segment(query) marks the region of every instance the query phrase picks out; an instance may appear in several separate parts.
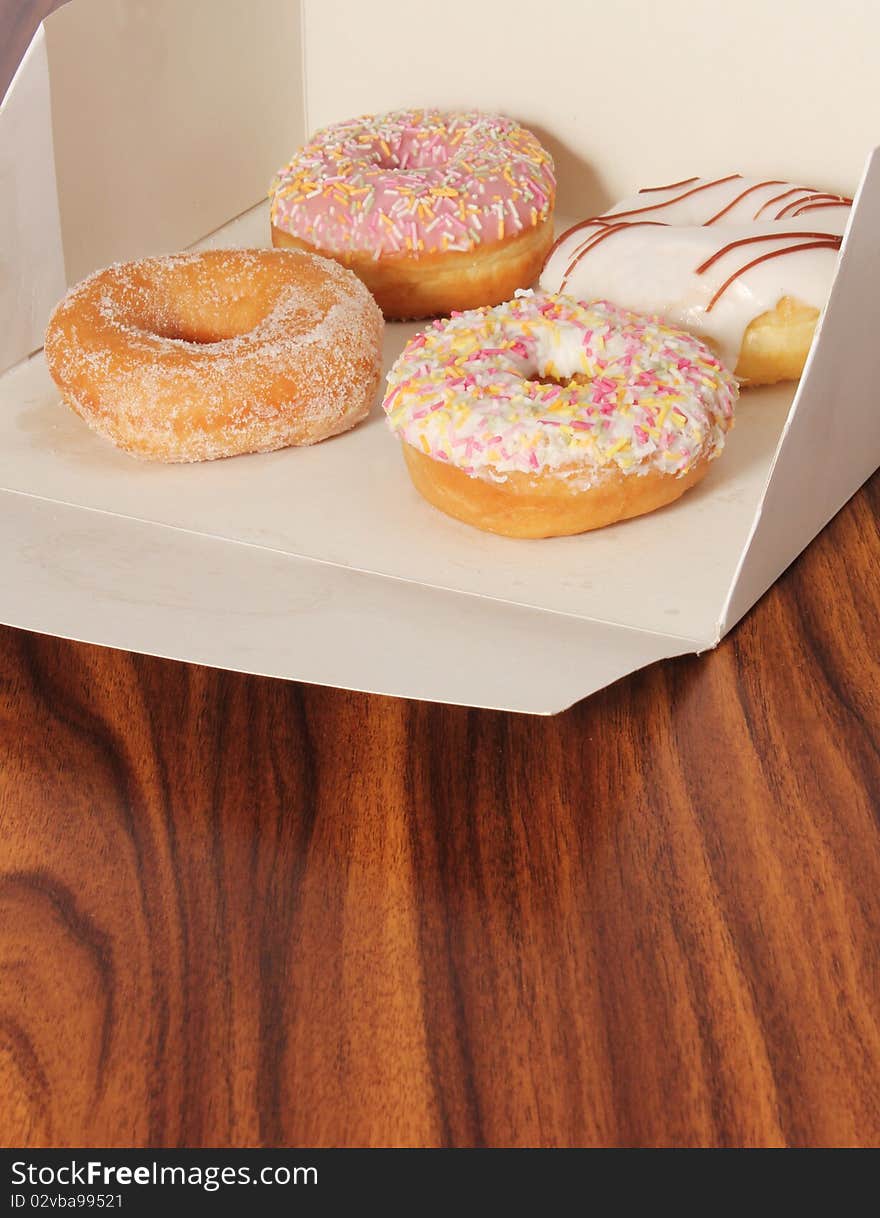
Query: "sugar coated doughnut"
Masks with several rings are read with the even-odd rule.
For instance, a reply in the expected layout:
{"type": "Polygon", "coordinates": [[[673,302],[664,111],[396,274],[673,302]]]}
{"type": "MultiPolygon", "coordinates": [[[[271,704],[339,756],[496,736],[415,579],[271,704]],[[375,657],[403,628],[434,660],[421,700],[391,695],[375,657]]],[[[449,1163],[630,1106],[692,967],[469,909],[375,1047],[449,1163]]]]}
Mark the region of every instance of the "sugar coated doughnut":
{"type": "Polygon", "coordinates": [[[571,293],[581,298],[603,297],[690,331],[711,345],[745,384],[766,384],[800,377],[818,318],[827,300],[852,202],[848,197],[776,180],[749,179],[732,174],[715,179],[692,178],[660,187],[647,188],[615,205],[610,211],[578,223],[561,236],[551,250],[539,279],[542,290],[571,293]]]}
{"type": "Polygon", "coordinates": [[[277,175],[270,190],[273,244],[311,249],[338,260],[362,277],[388,318],[422,318],[500,302],[534,281],[551,242],[555,183],[552,158],[530,131],[501,115],[425,109],[400,111],[341,122],[318,132],[277,175]]]}
{"type": "Polygon", "coordinates": [[[698,481],[721,450],[732,421],[737,392],[735,377],[694,337],[604,302],[582,303],[570,297],[520,292],[515,300],[499,307],[471,311],[434,324],[411,340],[389,374],[384,406],[391,429],[399,436],[412,481],[425,498],[446,513],[485,530],[515,537],[542,537],[578,533],[651,511],[674,500],[698,481]]]}
{"type": "Polygon", "coordinates": [[[302,252],[270,250],[211,250],[117,264],[92,275],[74,287],[52,313],[45,340],[47,366],[64,399],[94,430],[131,454],[162,461],[189,462],[314,443],[349,428],[366,416],[375,398],[381,374],[380,348],[383,325],[381,314],[360,280],[336,263],[302,252]]]}

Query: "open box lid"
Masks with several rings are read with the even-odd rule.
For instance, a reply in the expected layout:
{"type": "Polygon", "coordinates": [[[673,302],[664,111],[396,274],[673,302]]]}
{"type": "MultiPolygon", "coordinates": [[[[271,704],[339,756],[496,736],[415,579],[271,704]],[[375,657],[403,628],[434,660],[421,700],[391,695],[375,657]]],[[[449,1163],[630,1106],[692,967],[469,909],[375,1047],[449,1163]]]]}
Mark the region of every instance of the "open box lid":
{"type": "MultiPolygon", "coordinates": [[[[880,238],[880,158],[873,159],[862,178],[827,312],[793,403],[790,389],[768,391],[763,413],[754,401],[707,485],[664,512],[585,538],[525,544],[477,535],[416,501],[378,419],[333,444],[192,470],[144,467],[106,447],[61,410],[39,355],[0,377],[0,471],[10,581],[0,595],[0,617],[14,625],[184,659],[386,693],[538,712],[551,712],[654,659],[713,646],[880,462],[880,414],[874,404],[880,357],[873,342],[880,238]],[[307,529],[265,526],[279,506],[312,515],[307,529]],[[327,484],[339,475],[359,511],[327,497],[327,484]],[[132,564],[126,547],[153,557],[132,564]]],[[[742,28],[720,30],[689,0],[663,5],[551,5],[543,20],[553,58],[536,59],[530,7],[513,4],[500,31],[496,7],[448,6],[450,19],[418,37],[409,6],[226,0],[155,0],[149,7],[120,0],[74,0],[41,26],[0,111],[2,305],[1,366],[7,367],[39,348],[47,315],[67,284],[108,261],[187,246],[257,202],[278,165],[313,127],[351,114],[415,103],[507,110],[536,129],[558,159],[561,207],[579,215],[646,181],[737,167],[848,190],[875,137],[871,74],[851,70],[866,35],[844,3],[829,32],[825,15],[802,4],[741,5],[742,28]],[[823,72],[824,91],[798,89],[789,63],[796,54],[799,80],[823,72]],[[797,125],[778,103],[795,90],[797,125]],[[784,36],[789,66],[782,78],[775,58],[784,36]],[[749,15],[762,22],[760,46],[749,33],[749,15]],[[626,48],[626,83],[621,85],[620,47],[626,48]]],[[[251,214],[217,237],[231,244],[266,242],[265,216],[251,214]]],[[[390,327],[388,359],[399,349],[404,328],[390,327]]]]}

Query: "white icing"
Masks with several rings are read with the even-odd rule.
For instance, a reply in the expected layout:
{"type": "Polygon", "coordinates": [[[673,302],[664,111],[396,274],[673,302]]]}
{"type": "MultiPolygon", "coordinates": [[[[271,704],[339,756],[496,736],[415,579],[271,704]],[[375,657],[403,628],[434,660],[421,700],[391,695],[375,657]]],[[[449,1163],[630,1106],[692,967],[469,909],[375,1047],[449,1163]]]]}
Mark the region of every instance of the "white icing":
{"type": "Polygon", "coordinates": [[[652,468],[675,477],[686,473],[697,461],[718,456],[732,422],[738,386],[728,370],[696,338],[600,301],[584,307],[572,299],[519,291],[511,302],[452,315],[413,337],[389,373],[384,406],[391,428],[406,442],[436,460],[448,462],[472,476],[503,482],[510,473],[557,475],[582,487],[597,485],[610,471],[638,475],[652,468]]]}
{"type": "Polygon", "coordinates": [[[538,281],[542,290],[570,294],[581,300],[610,299],[624,307],[653,316],[704,338],[732,368],[736,365],[745,329],[754,318],[774,308],[785,295],[821,311],[825,305],[839,254],[836,248],[803,249],[764,261],[736,278],[707,312],[714,295],[739,268],[771,251],[838,236],[844,231],[851,210],[848,201],[812,200],[833,205],[795,213],[810,205],[809,196],[818,192],[790,185],[737,177],[711,185],[700,179],[679,187],[641,193],[621,201],[590,225],[573,229],[551,254],[538,281]],[[699,275],[696,269],[729,243],[757,237],[765,238],[732,248],[699,275]],[[596,239],[616,223],[626,224],[601,240],[596,239]],[[707,226],[707,222],[736,200],[735,205],[707,226]],[[780,219],[775,218],[783,207],[790,209],[780,219]]]}

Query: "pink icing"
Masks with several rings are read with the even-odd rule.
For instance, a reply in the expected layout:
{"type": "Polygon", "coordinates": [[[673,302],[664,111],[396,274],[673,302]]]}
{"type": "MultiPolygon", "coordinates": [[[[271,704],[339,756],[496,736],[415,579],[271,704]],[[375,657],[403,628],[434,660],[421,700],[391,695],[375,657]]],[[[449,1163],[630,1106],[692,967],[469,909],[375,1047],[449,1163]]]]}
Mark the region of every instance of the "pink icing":
{"type": "Polygon", "coordinates": [[[478,113],[411,110],[354,119],[320,130],[276,176],[271,188],[273,225],[325,252],[362,251],[377,258],[400,253],[467,251],[482,243],[492,243],[536,226],[551,214],[556,194],[552,159],[531,132],[505,116],[478,113]]]}

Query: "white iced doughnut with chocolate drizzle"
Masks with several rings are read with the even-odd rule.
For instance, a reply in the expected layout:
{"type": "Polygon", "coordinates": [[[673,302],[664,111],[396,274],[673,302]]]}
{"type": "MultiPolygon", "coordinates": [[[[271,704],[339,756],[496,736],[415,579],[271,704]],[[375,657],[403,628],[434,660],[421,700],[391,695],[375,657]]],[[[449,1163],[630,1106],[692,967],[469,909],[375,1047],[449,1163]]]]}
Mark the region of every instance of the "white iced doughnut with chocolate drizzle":
{"type": "Polygon", "coordinates": [[[540,277],[540,288],[585,299],[607,299],[693,333],[711,345],[744,382],[756,385],[797,378],[801,373],[819,314],[827,299],[852,201],[847,197],[779,181],[751,179],[733,174],[713,180],[696,178],[641,191],[601,215],[586,219],[565,232],[550,250],[540,277]]]}

